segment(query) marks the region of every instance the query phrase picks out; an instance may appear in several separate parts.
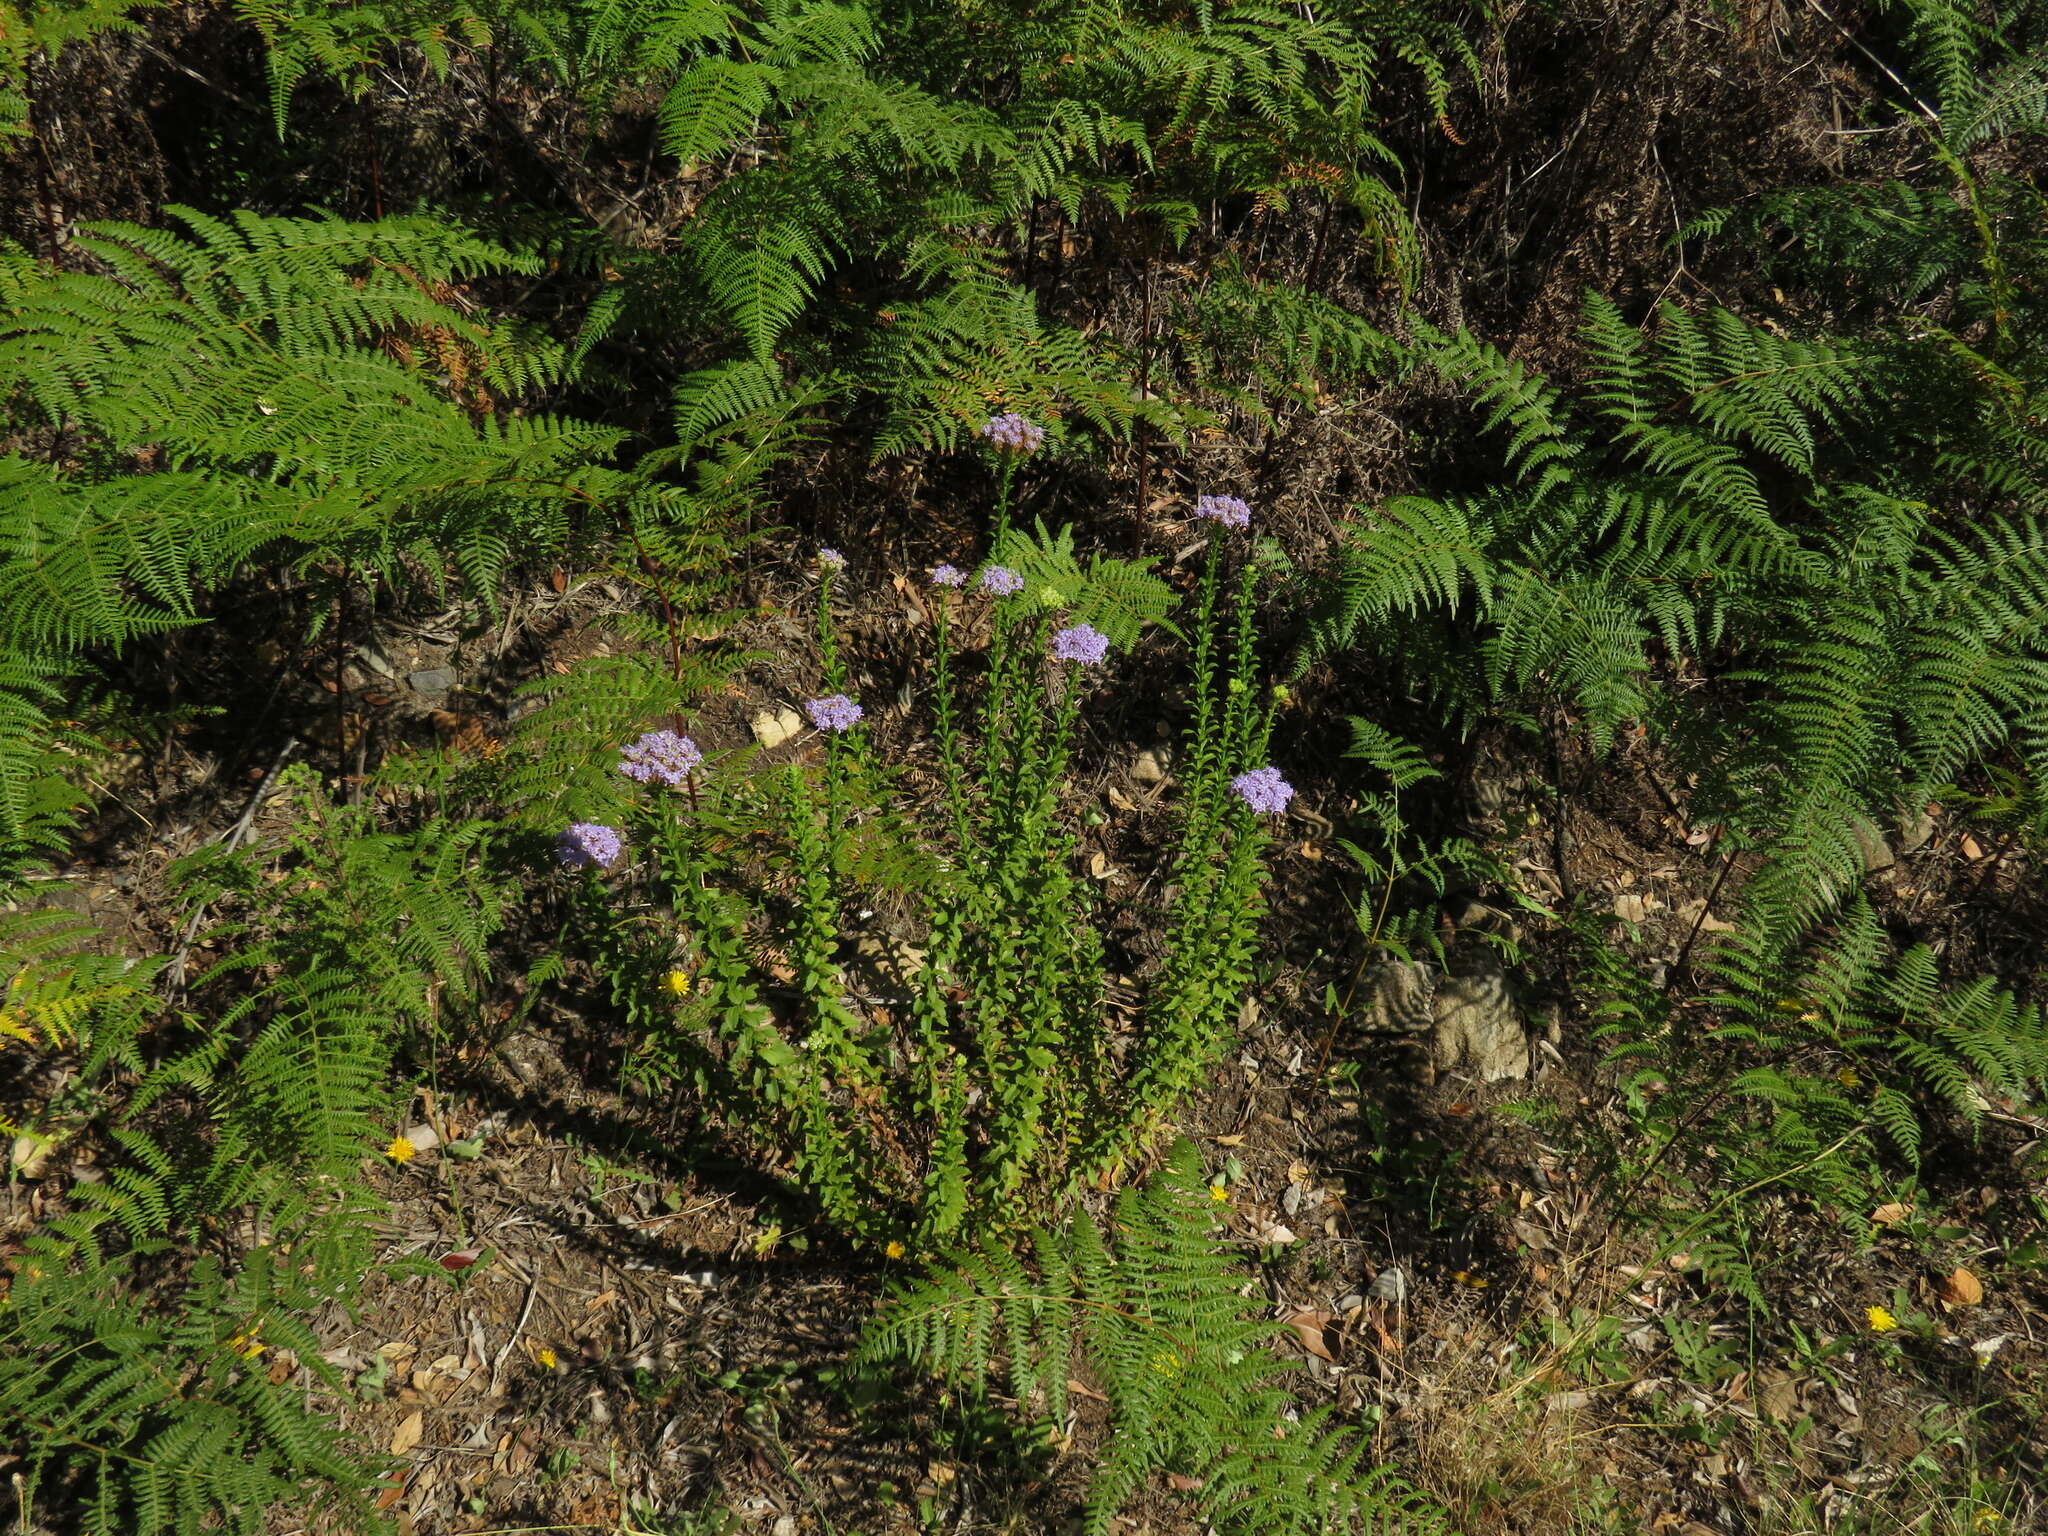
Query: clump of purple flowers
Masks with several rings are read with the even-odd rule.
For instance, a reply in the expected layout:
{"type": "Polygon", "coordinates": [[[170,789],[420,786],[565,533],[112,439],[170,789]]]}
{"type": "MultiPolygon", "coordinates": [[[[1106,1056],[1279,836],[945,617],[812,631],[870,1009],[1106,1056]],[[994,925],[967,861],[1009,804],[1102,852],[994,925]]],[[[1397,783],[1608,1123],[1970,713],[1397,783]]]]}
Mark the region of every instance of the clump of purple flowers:
{"type": "Polygon", "coordinates": [[[623,851],[624,839],[618,830],[602,824],[588,823],[575,823],[562,832],[557,839],[556,850],[558,860],[564,868],[608,867],[617,861],[623,851]]]}
{"type": "Polygon", "coordinates": [[[863,718],[864,712],[861,706],[845,694],[836,694],[806,702],[804,708],[816,729],[837,734],[849,730],[863,718]]]}
{"type": "Polygon", "coordinates": [[[977,584],[980,591],[996,597],[1012,595],[1022,590],[1025,584],[1021,575],[1010,568],[999,566],[989,566],[980,573],[977,584]]]}
{"type": "Polygon", "coordinates": [[[822,547],[818,550],[816,558],[820,567],[829,573],[836,573],[844,570],[848,563],[845,556],[835,548],[822,547]]]}
{"type": "Polygon", "coordinates": [[[1053,659],[1089,665],[1100,665],[1106,658],[1109,646],[1109,638],[1091,626],[1084,623],[1059,630],[1052,638],[1051,653],[1053,659]]]}
{"type": "Polygon", "coordinates": [[[1203,495],[1197,501],[1194,511],[1194,518],[1217,521],[1227,527],[1241,530],[1249,526],[1251,510],[1247,502],[1236,496],[1203,495]]]}
{"type": "Polygon", "coordinates": [[[930,579],[933,586],[959,588],[965,586],[967,579],[966,573],[950,563],[943,563],[932,570],[930,579]]]}
{"type": "Polygon", "coordinates": [[[1231,789],[1255,815],[1278,815],[1283,814],[1296,792],[1275,767],[1266,766],[1240,774],[1231,780],[1231,789]]]}
{"type": "Polygon", "coordinates": [[[659,781],[672,787],[680,786],[704,761],[703,753],[691,739],[672,730],[661,730],[644,734],[635,742],[621,749],[620,772],[643,785],[659,781]]]}
{"type": "Polygon", "coordinates": [[[979,429],[980,435],[1000,452],[1013,454],[1020,457],[1027,456],[1042,446],[1045,436],[1044,429],[1015,411],[1000,413],[988,421],[979,429]]]}

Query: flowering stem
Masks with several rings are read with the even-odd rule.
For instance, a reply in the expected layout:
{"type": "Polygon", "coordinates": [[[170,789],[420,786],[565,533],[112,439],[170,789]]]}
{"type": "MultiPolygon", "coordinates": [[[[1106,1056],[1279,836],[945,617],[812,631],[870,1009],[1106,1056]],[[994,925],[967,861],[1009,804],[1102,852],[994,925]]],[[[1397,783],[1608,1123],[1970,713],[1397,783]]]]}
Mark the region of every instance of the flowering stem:
{"type": "Polygon", "coordinates": [[[821,570],[818,606],[818,633],[823,672],[823,692],[827,694],[846,692],[844,669],[837,648],[831,617],[831,599],[836,572],[829,564],[821,570]]]}
{"type": "Polygon", "coordinates": [[[991,549],[992,556],[999,559],[1009,528],[1012,491],[1018,462],[1015,456],[1006,452],[1000,457],[998,507],[991,549]]]}
{"type": "Polygon", "coordinates": [[[953,684],[949,601],[941,591],[934,597],[936,639],[934,669],[934,705],[937,724],[938,746],[945,777],[946,791],[959,851],[963,856],[970,845],[969,826],[953,684]]]}

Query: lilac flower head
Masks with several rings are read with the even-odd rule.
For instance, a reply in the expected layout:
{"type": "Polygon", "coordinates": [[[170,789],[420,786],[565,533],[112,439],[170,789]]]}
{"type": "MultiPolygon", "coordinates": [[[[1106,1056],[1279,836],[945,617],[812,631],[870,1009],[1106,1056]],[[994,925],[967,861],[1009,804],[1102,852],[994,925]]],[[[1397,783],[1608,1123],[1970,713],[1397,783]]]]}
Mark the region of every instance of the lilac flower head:
{"type": "Polygon", "coordinates": [[[980,573],[977,584],[980,591],[996,597],[1012,595],[1022,590],[1025,584],[1021,575],[1010,568],[999,566],[989,566],[980,573]]]}
{"type": "Polygon", "coordinates": [[[703,753],[692,740],[671,730],[661,730],[644,734],[635,742],[621,749],[620,771],[626,776],[643,784],[659,781],[672,787],[680,786],[704,762],[703,753]]]}
{"type": "Polygon", "coordinates": [[[1276,767],[1266,766],[1235,776],[1231,782],[1231,788],[1249,809],[1260,815],[1283,815],[1295,792],[1276,767]]]}
{"type": "Polygon", "coordinates": [[[804,708],[817,730],[838,734],[849,730],[863,718],[864,712],[860,705],[843,693],[805,702],[804,708]]]}
{"type": "Polygon", "coordinates": [[[932,570],[930,579],[933,586],[959,588],[965,586],[967,579],[966,573],[950,563],[943,563],[932,570]]]}
{"type": "Polygon", "coordinates": [[[1197,501],[1194,511],[1195,518],[1213,520],[1233,529],[1241,530],[1248,527],[1251,517],[1251,510],[1247,502],[1235,496],[1203,495],[1197,501]]]}
{"type": "Polygon", "coordinates": [[[816,559],[821,568],[828,573],[836,573],[844,570],[848,562],[845,556],[835,548],[821,547],[817,552],[816,559]]]}
{"type": "Polygon", "coordinates": [[[1042,446],[1045,436],[1044,429],[1012,410],[993,417],[979,428],[979,434],[999,452],[1013,454],[1019,457],[1027,456],[1042,446]]]}
{"type": "Polygon", "coordinates": [[[577,823],[571,825],[558,836],[556,847],[557,858],[564,868],[575,869],[591,867],[607,868],[617,861],[623,850],[623,838],[618,830],[601,824],[577,823]]]}
{"type": "Polygon", "coordinates": [[[1109,646],[1108,637],[1085,623],[1058,630],[1052,638],[1051,653],[1053,659],[1091,665],[1100,665],[1106,658],[1109,646]]]}

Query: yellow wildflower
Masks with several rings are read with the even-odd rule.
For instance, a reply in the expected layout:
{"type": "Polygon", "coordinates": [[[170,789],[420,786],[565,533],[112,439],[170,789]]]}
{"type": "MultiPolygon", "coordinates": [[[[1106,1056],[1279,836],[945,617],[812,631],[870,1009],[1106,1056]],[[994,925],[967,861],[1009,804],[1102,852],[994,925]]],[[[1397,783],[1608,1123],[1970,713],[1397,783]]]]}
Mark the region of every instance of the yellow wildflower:
{"type": "Polygon", "coordinates": [[[1872,1332],[1881,1333],[1898,1329],[1899,1323],[1895,1316],[1882,1306],[1871,1306],[1866,1309],[1867,1322],[1872,1332]]]}
{"type": "Polygon", "coordinates": [[[901,1241],[892,1239],[885,1245],[885,1256],[892,1260],[900,1260],[905,1256],[906,1250],[905,1246],[901,1241]]]}
{"type": "Polygon", "coordinates": [[[679,969],[669,970],[665,978],[665,984],[672,993],[678,996],[687,995],[693,986],[693,978],[689,972],[679,969]]]}
{"type": "Polygon", "coordinates": [[[404,1163],[412,1159],[417,1154],[417,1148],[405,1135],[399,1135],[392,1140],[386,1150],[386,1156],[396,1163],[404,1163]]]}
{"type": "Polygon", "coordinates": [[[558,1368],[558,1358],[555,1352],[550,1348],[542,1347],[536,1353],[535,1357],[538,1364],[545,1369],[552,1371],[558,1368]]]}
{"type": "Polygon", "coordinates": [[[1224,1185],[1219,1183],[1212,1183],[1209,1187],[1209,1193],[1212,1200],[1218,1202],[1227,1201],[1228,1197],[1227,1191],[1224,1185]]]}

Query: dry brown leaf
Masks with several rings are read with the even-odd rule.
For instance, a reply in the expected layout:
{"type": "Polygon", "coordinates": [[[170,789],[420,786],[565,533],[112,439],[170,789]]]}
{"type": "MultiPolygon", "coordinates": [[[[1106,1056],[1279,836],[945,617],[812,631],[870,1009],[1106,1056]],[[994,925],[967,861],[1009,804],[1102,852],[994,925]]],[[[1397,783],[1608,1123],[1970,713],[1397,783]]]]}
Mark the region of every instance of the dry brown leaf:
{"type": "Polygon", "coordinates": [[[1870,1219],[1875,1223],[1889,1226],[1904,1221],[1912,1214],[1914,1207],[1911,1202],[1889,1202],[1876,1208],[1871,1214],[1870,1219]]]}
{"type": "Polygon", "coordinates": [[[423,1436],[423,1411],[417,1409],[401,1421],[394,1432],[389,1447],[391,1455],[406,1455],[419,1444],[423,1436]]]}
{"type": "Polygon", "coordinates": [[[1797,1414],[1799,1407],[1799,1380],[1788,1373],[1774,1369],[1765,1371],[1757,1384],[1756,1401],[1766,1414],[1775,1419],[1788,1422],[1797,1414]]]}
{"type": "Polygon", "coordinates": [[[1074,1378],[1069,1378],[1065,1384],[1068,1391],[1086,1399],[1107,1404],[1110,1400],[1107,1395],[1074,1378]]]}
{"type": "Polygon", "coordinates": [[[1217,1135],[1213,1139],[1217,1145],[1234,1148],[1243,1145],[1247,1137],[1242,1134],[1217,1135]]]}
{"type": "Polygon", "coordinates": [[[456,1273],[467,1269],[476,1263],[484,1250],[480,1248],[471,1248],[442,1255],[438,1262],[441,1268],[450,1273],[456,1273]]]}
{"type": "Polygon", "coordinates": [[[1197,1491],[1205,1487],[1206,1479],[1178,1473],[1168,1473],[1168,1483],[1175,1491],[1184,1492],[1197,1491]]]}
{"type": "Polygon", "coordinates": [[[1284,1321],[1295,1330],[1307,1352],[1324,1360],[1334,1362],[1335,1356],[1328,1347],[1326,1336],[1330,1325],[1336,1321],[1335,1313],[1318,1310],[1306,1310],[1291,1314],[1284,1321]]]}
{"type": "Polygon", "coordinates": [[[1399,1353],[1402,1347],[1399,1341],[1386,1328],[1384,1318],[1384,1306],[1375,1306],[1366,1314],[1382,1351],[1388,1353],[1399,1353]]]}
{"type": "Polygon", "coordinates": [[[1984,857],[1984,851],[1974,838],[1968,834],[1964,834],[1960,841],[1960,850],[1966,858],[1974,862],[1984,857]]]}
{"type": "Polygon", "coordinates": [[[1981,1282],[1971,1271],[1958,1265],[1939,1285],[1939,1293],[1942,1300],[1952,1306],[1976,1305],[1983,1300],[1984,1292],[1981,1282]]]}

